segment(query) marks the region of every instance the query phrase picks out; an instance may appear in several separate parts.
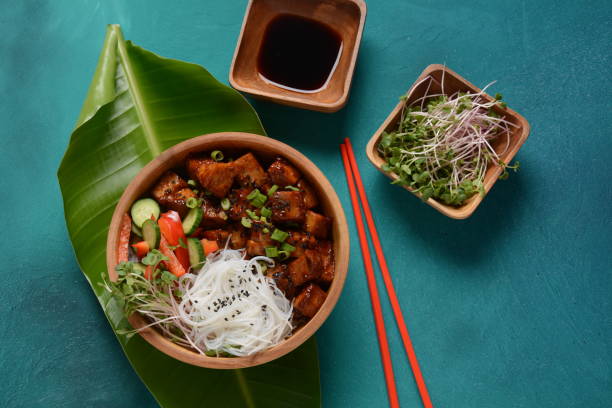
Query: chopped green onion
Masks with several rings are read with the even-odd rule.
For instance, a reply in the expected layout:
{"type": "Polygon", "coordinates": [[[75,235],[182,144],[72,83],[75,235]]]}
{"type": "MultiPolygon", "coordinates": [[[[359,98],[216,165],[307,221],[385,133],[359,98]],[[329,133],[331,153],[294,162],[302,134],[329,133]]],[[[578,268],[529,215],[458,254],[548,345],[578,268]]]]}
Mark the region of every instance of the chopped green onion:
{"type": "Polygon", "coordinates": [[[275,247],[266,247],[265,249],[265,253],[267,257],[273,258],[277,256],[278,256],[278,249],[275,247]]]}
{"type": "Polygon", "coordinates": [[[195,208],[199,206],[199,201],[197,198],[193,197],[189,197],[186,201],[186,204],[188,208],[195,208]]]}
{"type": "Polygon", "coordinates": [[[264,216],[260,216],[259,219],[262,223],[267,223],[267,218],[264,216]]]}
{"type": "Polygon", "coordinates": [[[222,161],[224,157],[222,152],[220,150],[216,150],[212,152],[211,153],[211,158],[216,161],[218,162],[222,161]]]}
{"type": "Polygon", "coordinates": [[[250,228],[252,227],[252,223],[251,219],[244,217],[242,217],[241,222],[242,225],[246,228],[250,228]]]}
{"type": "Polygon", "coordinates": [[[258,190],[260,189],[254,188],[256,189],[252,190],[246,198],[250,201],[252,205],[258,208],[262,207],[265,203],[267,201],[267,197],[258,190]]]}
{"type": "Polygon", "coordinates": [[[290,186],[290,185],[285,187],[286,190],[296,191],[300,191],[300,189],[294,186],[290,186]]]}
{"type": "Polygon", "coordinates": [[[263,207],[267,199],[267,198],[265,195],[261,194],[251,201],[251,204],[256,207],[259,208],[263,207]]]}
{"type": "Polygon", "coordinates": [[[282,251],[286,251],[286,252],[290,253],[296,250],[296,247],[295,247],[288,243],[284,242],[281,246],[282,251]]]}
{"type": "Polygon", "coordinates": [[[270,232],[269,228],[265,227],[262,231],[266,234],[270,232]]]}
{"type": "Polygon", "coordinates": [[[246,212],[249,217],[254,220],[259,220],[259,217],[252,211],[248,209],[246,209],[246,212]]]}
{"type": "Polygon", "coordinates": [[[261,215],[265,217],[270,217],[272,215],[272,211],[268,208],[266,207],[262,207],[260,211],[261,215]]]}
{"type": "Polygon", "coordinates": [[[258,196],[259,192],[260,193],[258,189],[256,188],[255,188],[246,196],[247,200],[251,200],[258,196]]]}
{"type": "Polygon", "coordinates": [[[187,182],[187,184],[193,187],[197,186],[197,184],[195,180],[189,179],[187,182]]]}
{"type": "Polygon", "coordinates": [[[269,188],[268,193],[268,197],[270,197],[278,190],[279,186],[276,184],[269,188]]]}
{"type": "Polygon", "coordinates": [[[279,259],[280,260],[282,261],[288,259],[290,255],[287,251],[283,251],[281,250],[280,252],[279,250],[277,255],[279,259]]]}
{"type": "Polygon", "coordinates": [[[285,240],[289,235],[288,233],[278,229],[275,229],[270,237],[274,240],[281,242],[285,241],[285,240]]]}
{"type": "Polygon", "coordinates": [[[228,211],[231,206],[230,200],[227,198],[223,198],[221,201],[221,206],[223,210],[228,211]]]}

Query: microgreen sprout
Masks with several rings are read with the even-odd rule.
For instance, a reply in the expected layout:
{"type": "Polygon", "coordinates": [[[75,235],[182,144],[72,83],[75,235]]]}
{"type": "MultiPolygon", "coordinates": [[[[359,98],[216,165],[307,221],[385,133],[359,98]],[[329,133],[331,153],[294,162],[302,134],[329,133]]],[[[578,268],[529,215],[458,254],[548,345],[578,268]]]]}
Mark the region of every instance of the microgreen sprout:
{"type": "Polygon", "coordinates": [[[151,251],[147,253],[145,257],[141,261],[144,265],[157,267],[158,264],[162,261],[167,261],[168,259],[167,257],[163,255],[160,251],[156,249],[152,249],[151,251]]]}
{"type": "MultiPolygon", "coordinates": [[[[130,315],[134,312],[138,312],[153,322],[146,327],[156,326],[173,342],[189,347],[190,343],[184,333],[185,329],[176,315],[176,306],[180,301],[181,293],[175,289],[176,276],[165,270],[156,270],[151,280],[146,278],[140,268],[136,268],[133,262],[126,262],[116,266],[117,278],[116,282],[109,282],[103,274],[103,287],[121,302],[126,316],[130,315]]],[[[151,256],[147,264],[154,265],[163,259],[158,256],[151,256]]],[[[135,334],[135,330],[125,331],[128,336],[135,334]]]]}
{"type": "MultiPolygon", "coordinates": [[[[384,132],[377,149],[386,160],[382,170],[394,173],[399,177],[393,183],[408,186],[425,200],[432,197],[448,205],[459,206],[476,193],[485,194],[484,181],[485,173],[490,165],[498,165],[503,169],[502,178],[507,176],[506,168],[516,169],[519,165],[509,166],[500,159],[509,148],[511,127],[517,126],[495,111],[506,108],[505,103],[501,102],[502,96],[497,93],[492,101],[484,96],[486,90],[491,84],[478,93],[466,92],[457,92],[450,95],[444,94],[444,77],[441,82],[442,93],[430,93],[431,86],[434,81],[433,77],[427,77],[416,86],[428,83],[425,95],[404,106],[397,130],[390,132],[384,132]]],[[[409,94],[400,98],[407,101],[409,94]]]]}

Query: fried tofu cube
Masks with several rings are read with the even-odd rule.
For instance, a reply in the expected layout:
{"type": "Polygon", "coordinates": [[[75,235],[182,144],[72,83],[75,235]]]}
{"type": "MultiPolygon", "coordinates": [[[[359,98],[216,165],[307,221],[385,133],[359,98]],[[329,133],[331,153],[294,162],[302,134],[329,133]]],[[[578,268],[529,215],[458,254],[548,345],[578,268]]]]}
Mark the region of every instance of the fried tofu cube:
{"type": "Polygon", "coordinates": [[[285,160],[281,158],[277,158],[268,168],[268,174],[270,178],[272,183],[277,185],[281,187],[285,187],[289,185],[295,186],[295,185],[301,177],[301,175],[297,169],[291,165],[285,160]]]}
{"type": "Polygon", "coordinates": [[[225,163],[217,162],[211,159],[198,161],[197,174],[197,179],[201,186],[219,198],[224,198],[230,190],[234,180],[234,169],[231,163],[225,163]]]}
{"type": "Polygon", "coordinates": [[[254,221],[253,219],[252,223],[252,227],[250,229],[250,234],[249,239],[259,242],[267,243],[267,246],[273,246],[274,242],[271,238],[270,232],[264,232],[265,228],[267,228],[265,224],[259,221],[254,221]]]}
{"type": "Polygon", "coordinates": [[[238,183],[243,186],[261,186],[268,182],[268,177],[263,168],[253,154],[249,152],[232,163],[238,183]]]}
{"type": "Polygon", "coordinates": [[[334,278],[334,264],[333,247],[331,241],[321,241],[318,246],[318,250],[320,254],[321,258],[321,262],[322,272],[319,278],[320,281],[326,284],[331,284],[334,278]]]}
{"type": "Polygon", "coordinates": [[[266,271],[266,275],[274,280],[277,286],[285,295],[288,299],[292,299],[295,295],[295,287],[289,278],[288,273],[288,269],[286,264],[276,264],[274,267],[270,268],[266,271]]]}
{"type": "Polygon", "coordinates": [[[186,200],[191,197],[195,197],[195,195],[188,185],[187,182],[178,175],[171,171],[167,171],[158,181],[157,183],[151,191],[152,195],[158,203],[167,209],[177,211],[182,218],[188,211],[186,204],[186,200]]]}
{"type": "Polygon", "coordinates": [[[318,285],[311,283],[298,294],[293,301],[293,305],[296,310],[306,317],[313,317],[323,304],[327,295],[318,285]]]}
{"type": "Polygon", "coordinates": [[[158,201],[162,201],[171,197],[177,192],[184,188],[188,188],[189,187],[185,180],[184,180],[177,174],[171,171],[166,171],[162,176],[152,190],[152,194],[154,198],[158,201]]]}
{"type": "Polygon", "coordinates": [[[234,225],[229,229],[230,235],[230,245],[232,249],[237,249],[246,248],[247,236],[246,232],[244,228],[240,226],[234,225]]]}
{"type": "Polygon", "coordinates": [[[297,191],[278,191],[267,201],[269,202],[265,205],[272,210],[272,221],[281,223],[290,222],[303,223],[305,215],[304,203],[302,193],[297,191]]]}
{"type": "Polygon", "coordinates": [[[265,247],[261,242],[257,242],[252,240],[247,240],[246,247],[247,254],[252,257],[257,256],[264,256],[265,254],[265,247]]]}
{"type": "Polygon", "coordinates": [[[181,217],[184,217],[188,213],[189,209],[186,204],[188,198],[196,198],[196,194],[189,188],[183,188],[176,192],[175,196],[175,201],[169,208],[178,212],[181,217]]]}
{"type": "Polygon", "coordinates": [[[316,193],[309,183],[302,179],[297,183],[297,186],[303,194],[304,201],[304,205],[306,209],[310,209],[316,207],[319,203],[316,193]]]}
{"type": "Polygon", "coordinates": [[[296,248],[291,254],[291,257],[298,257],[304,254],[305,249],[310,249],[315,248],[316,244],[316,240],[312,237],[300,231],[288,231],[289,236],[286,240],[286,242],[296,248]]]}
{"type": "Polygon", "coordinates": [[[266,227],[261,223],[253,221],[250,235],[246,247],[248,256],[252,256],[265,255],[265,248],[275,246],[274,240],[273,242],[269,233],[264,233],[262,229],[266,227]]]}
{"type": "Polygon", "coordinates": [[[186,166],[187,172],[191,180],[198,181],[198,173],[199,167],[209,161],[210,161],[210,158],[200,155],[192,155],[187,158],[186,162],[186,166]]]}
{"type": "Polygon", "coordinates": [[[209,230],[202,233],[205,239],[213,241],[216,241],[220,248],[224,248],[226,244],[230,234],[228,231],[221,229],[217,229],[213,230],[209,230]]]}
{"type": "Polygon", "coordinates": [[[299,286],[307,280],[306,278],[310,276],[309,272],[310,272],[308,261],[305,255],[302,255],[290,263],[288,268],[289,276],[291,280],[295,286],[299,286]]]}
{"type": "Polygon", "coordinates": [[[326,239],[328,235],[329,229],[331,223],[331,219],[327,217],[309,210],[306,212],[305,219],[305,228],[306,232],[317,238],[322,239],[326,239]]]}
{"type": "Polygon", "coordinates": [[[291,262],[288,267],[289,276],[295,287],[300,286],[309,281],[318,279],[320,277],[322,270],[322,262],[320,254],[318,251],[308,249],[304,251],[304,254],[291,262]]]}
{"type": "Polygon", "coordinates": [[[226,224],[228,219],[228,215],[218,206],[214,204],[212,200],[204,199],[202,205],[203,215],[202,220],[200,225],[205,229],[214,228],[218,228],[222,227],[226,224]]]}
{"type": "Polygon", "coordinates": [[[246,210],[252,207],[250,203],[246,198],[252,190],[248,188],[242,188],[240,189],[235,189],[230,193],[229,198],[231,206],[228,212],[229,218],[235,221],[239,221],[243,217],[247,216],[246,210]]]}

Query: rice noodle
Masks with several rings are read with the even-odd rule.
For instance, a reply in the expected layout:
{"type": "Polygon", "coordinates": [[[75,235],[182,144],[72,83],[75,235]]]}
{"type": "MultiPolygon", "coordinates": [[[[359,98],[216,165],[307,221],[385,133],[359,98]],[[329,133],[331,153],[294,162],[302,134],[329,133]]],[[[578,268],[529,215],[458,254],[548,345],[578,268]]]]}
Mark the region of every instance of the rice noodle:
{"type": "Polygon", "coordinates": [[[246,260],[244,250],[224,249],[208,256],[206,263],[197,273],[188,273],[179,279],[178,288],[183,294],[180,303],[176,304],[177,319],[174,323],[179,325],[190,345],[200,351],[226,352],[238,356],[244,356],[253,354],[278,344],[291,333],[292,304],[276,286],[275,281],[264,276],[260,262],[273,266],[274,260],[261,256],[246,260]]]}

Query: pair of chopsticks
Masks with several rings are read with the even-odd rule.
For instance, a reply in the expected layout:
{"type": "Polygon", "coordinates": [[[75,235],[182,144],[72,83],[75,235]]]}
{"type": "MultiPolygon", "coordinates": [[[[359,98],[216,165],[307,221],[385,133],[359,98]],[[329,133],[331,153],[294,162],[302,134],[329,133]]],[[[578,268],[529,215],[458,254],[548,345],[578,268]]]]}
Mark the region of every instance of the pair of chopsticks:
{"type": "Polygon", "coordinates": [[[361,200],[361,205],[371,237],[391,306],[414,377],[424,408],[433,408],[414,350],[389,272],[372,215],[351,143],[346,137],[344,142],[340,147],[360,243],[370,296],[385,377],[390,407],[399,407],[399,403],[387,337],[378,290],[375,278],[373,265],[360,208],[359,199],[361,200]]]}

